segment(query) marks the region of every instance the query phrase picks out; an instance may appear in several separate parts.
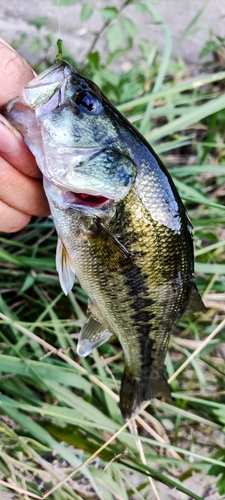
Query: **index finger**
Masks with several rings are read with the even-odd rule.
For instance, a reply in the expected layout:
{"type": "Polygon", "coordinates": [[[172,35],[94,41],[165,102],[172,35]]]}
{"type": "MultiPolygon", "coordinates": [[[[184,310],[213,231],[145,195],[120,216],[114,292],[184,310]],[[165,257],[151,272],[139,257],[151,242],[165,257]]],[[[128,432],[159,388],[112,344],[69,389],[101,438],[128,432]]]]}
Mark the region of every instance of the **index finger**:
{"type": "Polygon", "coordinates": [[[0,106],[2,106],[8,102],[10,98],[11,99],[20,95],[23,88],[29,81],[33,79],[35,75],[32,69],[26,61],[0,37],[0,50],[1,72],[1,83],[0,102],[0,106]]]}
{"type": "MultiPolygon", "coordinates": [[[[32,69],[26,61],[0,37],[0,50],[1,72],[0,106],[0,107],[7,103],[10,100],[20,95],[24,86],[33,79],[35,75],[32,69]]],[[[33,177],[40,177],[40,172],[33,156],[25,145],[22,138],[21,134],[18,133],[13,135],[10,142],[10,131],[6,129],[1,131],[0,146],[1,156],[18,170],[26,175],[33,177]],[[8,151],[4,150],[5,141],[7,141],[13,145],[8,151]]],[[[0,118],[1,122],[6,125],[8,124],[5,119],[0,118]]]]}

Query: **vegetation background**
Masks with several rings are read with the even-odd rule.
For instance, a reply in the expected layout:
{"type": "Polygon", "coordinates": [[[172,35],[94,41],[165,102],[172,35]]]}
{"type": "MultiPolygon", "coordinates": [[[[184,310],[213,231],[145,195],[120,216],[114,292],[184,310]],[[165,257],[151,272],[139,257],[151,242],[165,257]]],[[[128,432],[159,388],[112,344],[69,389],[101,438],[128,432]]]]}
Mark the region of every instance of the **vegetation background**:
{"type": "MultiPolygon", "coordinates": [[[[61,37],[65,41],[64,57],[85,75],[92,78],[137,128],[143,133],[163,159],[170,171],[189,212],[195,231],[196,281],[209,310],[204,314],[183,319],[172,335],[166,366],[174,400],[172,404],[155,400],[132,421],[124,425],[118,409],[118,390],[123,369],[123,354],[116,338],[104,345],[86,359],[80,360],[76,355],[77,336],[85,316],[87,298],[77,283],[67,299],[61,292],[55,268],[56,234],[51,220],[33,220],[25,230],[15,235],[1,234],[0,263],[0,413],[0,498],[5,499],[50,499],[54,500],[91,499],[109,500],[114,499],[162,499],[176,500],[225,498],[225,333],[224,329],[225,269],[225,208],[225,149],[224,145],[225,105],[224,86],[225,78],[224,37],[216,31],[204,30],[207,34],[194,68],[172,53],[172,34],[160,11],[161,1],[142,0],[118,2],[60,0],[60,7],[48,0],[49,14],[33,17],[29,10],[24,15],[24,31],[7,35],[7,5],[4,5],[2,22],[6,31],[1,34],[29,59],[37,73],[49,66],[55,57],[58,29],[53,29],[51,23],[61,23],[61,37]],[[72,50],[61,20],[66,13],[80,29],[81,47],[72,50]],[[139,20],[142,15],[149,30],[157,27],[161,43],[150,42],[139,20]],[[130,7],[135,15],[130,16],[130,7]]],[[[199,2],[180,39],[193,45],[193,38],[201,29],[201,20],[211,1],[199,2]]],[[[17,8],[25,11],[22,1],[17,8]]]]}

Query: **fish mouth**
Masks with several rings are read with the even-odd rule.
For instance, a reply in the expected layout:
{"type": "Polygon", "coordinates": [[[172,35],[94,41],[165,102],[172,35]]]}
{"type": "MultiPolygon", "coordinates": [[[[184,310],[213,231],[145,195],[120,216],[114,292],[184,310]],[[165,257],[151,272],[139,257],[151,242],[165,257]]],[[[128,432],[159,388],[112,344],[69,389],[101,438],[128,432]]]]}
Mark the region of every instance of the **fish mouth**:
{"type": "Polygon", "coordinates": [[[63,195],[63,199],[64,201],[67,205],[76,207],[78,206],[94,208],[102,208],[106,205],[109,205],[110,201],[112,204],[114,200],[110,200],[110,199],[98,194],[95,195],[86,193],[76,193],[72,191],[66,191],[63,195]]]}

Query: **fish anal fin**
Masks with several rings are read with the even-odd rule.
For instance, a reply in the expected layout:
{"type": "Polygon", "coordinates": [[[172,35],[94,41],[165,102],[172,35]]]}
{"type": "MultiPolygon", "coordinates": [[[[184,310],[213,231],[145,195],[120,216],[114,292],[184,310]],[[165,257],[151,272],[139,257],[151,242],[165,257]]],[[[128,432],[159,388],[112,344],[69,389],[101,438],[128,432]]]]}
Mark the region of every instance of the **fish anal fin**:
{"type": "Polygon", "coordinates": [[[112,334],[108,329],[106,325],[93,316],[91,312],[89,311],[85,322],[80,332],[79,337],[77,348],[77,352],[80,357],[85,357],[91,353],[93,349],[103,344],[109,339],[112,334]]]}
{"type": "Polygon", "coordinates": [[[57,247],[56,252],[56,268],[58,272],[60,284],[63,291],[66,295],[67,295],[72,288],[75,280],[75,274],[73,270],[72,269],[66,248],[65,248],[60,237],[58,237],[57,247]]]}
{"type": "Polygon", "coordinates": [[[171,400],[171,397],[169,385],[163,372],[154,370],[151,371],[149,377],[142,377],[138,378],[133,376],[131,371],[125,368],[122,380],[120,394],[120,404],[119,404],[122,415],[125,420],[130,418],[135,415],[143,404],[148,401],[155,397],[164,397],[167,399],[171,400]]]}
{"type": "Polygon", "coordinates": [[[202,300],[197,288],[195,284],[194,284],[192,289],[188,304],[185,310],[183,315],[186,316],[191,315],[194,313],[201,312],[205,312],[208,310],[207,309],[202,300]]]}

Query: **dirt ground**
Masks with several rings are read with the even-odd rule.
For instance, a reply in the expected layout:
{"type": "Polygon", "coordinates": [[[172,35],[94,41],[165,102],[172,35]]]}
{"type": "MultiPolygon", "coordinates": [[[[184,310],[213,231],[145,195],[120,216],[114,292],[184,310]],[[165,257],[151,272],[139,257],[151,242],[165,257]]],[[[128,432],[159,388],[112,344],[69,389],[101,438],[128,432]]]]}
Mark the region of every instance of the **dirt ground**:
{"type": "MultiPolygon", "coordinates": [[[[32,2],[28,0],[9,0],[0,0],[0,34],[9,43],[19,38],[23,32],[30,35],[24,49],[19,49],[29,62],[34,63],[35,54],[29,51],[29,45],[33,35],[43,39],[49,33],[54,35],[56,40],[59,36],[58,19],[60,19],[61,31],[60,37],[63,38],[65,44],[77,60],[82,59],[90,45],[94,32],[98,30],[102,22],[98,15],[94,15],[84,26],[80,21],[79,16],[81,5],[79,1],[73,5],[57,7],[57,0],[36,0],[32,2]],[[39,18],[45,15],[49,21],[47,25],[39,30],[34,26],[27,23],[31,20],[39,18]]],[[[210,31],[222,37],[224,36],[225,3],[218,0],[158,0],[155,5],[172,33],[173,47],[174,56],[181,57],[190,65],[199,65],[198,55],[209,38],[210,31]],[[205,4],[205,9],[192,29],[193,33],[186,39],[179,41],[190,22],[196,17],[205,4]]],[[[152,43],[156,40],[162,50],[163,44],[163,36],[162,27],[153,22],[150,16],[143,14],[137,16],[135,7],[131,5],[126,10],[126,14],[138,24],[142,35],[152,43]]],[[[96,0],[95,4],[104,7],[110,5],[120,5],[123,0],[96,0]]],[[[99,44],[103,43],[100,39],[99,44]]]]}

